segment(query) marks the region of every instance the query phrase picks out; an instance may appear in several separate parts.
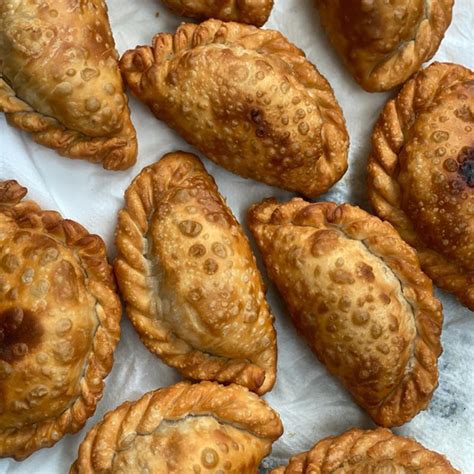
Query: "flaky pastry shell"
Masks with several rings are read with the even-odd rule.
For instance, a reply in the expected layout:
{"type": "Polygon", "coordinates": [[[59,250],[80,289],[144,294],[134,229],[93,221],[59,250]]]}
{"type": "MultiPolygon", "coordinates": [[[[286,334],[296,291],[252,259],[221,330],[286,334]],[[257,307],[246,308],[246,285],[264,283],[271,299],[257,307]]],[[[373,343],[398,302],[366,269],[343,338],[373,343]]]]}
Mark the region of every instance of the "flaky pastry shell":
{"type": "Polygon", "coordinates": [[[454,474],[461,474],[458,470],[454,469],[448,460],[442,455],[424,448],[421,444],[412,439],[396,435],[386,429],[379,428],[375,430],[352,429],[338,436],[325,438],[317,443],[311,450],[292,457],[286,467],[280,467],[272,470],[270,474],[372,474],[381,473],[454,474]]]}
{"type": "Polygon", "coordinates": [[[248,213],[248,223],[260,249],[270,278],[274,281],[285,302],[296,327],[320,361],[339,379],[377,424],[389,427],[403,424],[427,406],[438,381],[437,359],[441,352],[440,338],[442,319],[441,303],[433,296],[431,281],[421,272],[415,252],[401,239],[392,226],[356,207],[345,204],[338,206],[330,202],[312,203],[297,198],[279,205],[273,198],[254,205],[248,213]]]}
{"type": "Polygon", "coordinates": [[[6,0],[0,2],[0,112],[4,112],[8,121],[11,125],[29,133],[36,142],[53,149],[63,156],[85,159],[92,162],[100,163],[107,169],[116,170],[125,169],[135,164],[137,152],[136,134],[130,119],[128,104],[118,66],[118,58],[108,19],[105,2],[101,0],[70,1],[66,0],[6,0]]]}
{"type": "Polygon", "coordinates": [[[73,221],[63,219],[56,211],[42,211],[35,202],[22,199],[28,191],[15,181],[2,181],[0,185],[0,457],[13,457],[19,461],[40,448],[52,446],[65,434],[77,432],[94,412],[103,390],[103,380],[112,368],[114,351],[120,335],[121,304],[116,293],[111,269],[107,262],[105,247],[100,237],[90,234],[80,225],[73,221]]]}
{"type": "Polygon", "coordinates": [[[179,15],[189,17],[196,18],[202,20],[210,18],[226,21],[234,21],[258,26],[262,26],[267,21],[273,6],[273,0],[162,0],[163,3],[179,15]]]}
{"type": "Polygon", "coordinates": [[[188,141],[214,162],[239,175],[310,196],[321,194],[338,181],[347,169],[348,137],[342,112],[327,81],[305,57],[304,53],[289,42],[277,31],[260,29],[247,25],[210,20],[199,25],[187,24],[180,26],[175,34],[157,34],[151,46],[141,46],[125,53],[120,62],[122,73],[133,94],[150,107],[155,116],[176,130],[188,141]]]}
{"type": "Polygon", "coordinates": [[[316,0],[322,24],[335,48],[356,80],[368,92],[385,91],[404,83],[427,61],[435,54],[451,22],[454,0],[316,0]]]}
{"type": "Polygon", "coordinates": [[[115,262],[115,273],[126,304],[126,312],[145,345],[166,363],[188,378],[241,384],[260,394],[267,392],[274,384],[276,373],[276,339],[272,316],[265,298],[265,289],[246,236],[219,193],[212,177],[207,173],[199,159],[191,154],[178,152],[165,155],[160,161],[144,169],[131,184],[125,194],[125,207],[120,211],[116,233],[117,258],[115,262]]]}
{"type": "Polygon", "coordinates": [[[455,294],[464,305],[474,311],[474,72],[459,65],[444,63],[435,63],[420,72],[406,84],[398,96],[386,104],[372,134],[372,149],[368,166],[368,189],[371,202],[378,215],[392,223],[406,241],[417,250],[422,268],[439,287],[455,294]]]}
{"type": "Polygon", "coordinates": [[[230,474],[256,474],[258,466],[263,458],[270,453],[273,442],[281,436],[283,429],[279,416],[267,403],[243,387],[236,385],[224,386],[211,382],[203,382],[193,385],[187,382],[182,382],[175,385],[145,394],[142,398],[134,402],[127,402],[109,413],[90,431],[80,447],[78,458],[71,468],[70,474],[85,474],[121,472],[142,472],[175,474],[214,473],[224,472],[230,474]]]}

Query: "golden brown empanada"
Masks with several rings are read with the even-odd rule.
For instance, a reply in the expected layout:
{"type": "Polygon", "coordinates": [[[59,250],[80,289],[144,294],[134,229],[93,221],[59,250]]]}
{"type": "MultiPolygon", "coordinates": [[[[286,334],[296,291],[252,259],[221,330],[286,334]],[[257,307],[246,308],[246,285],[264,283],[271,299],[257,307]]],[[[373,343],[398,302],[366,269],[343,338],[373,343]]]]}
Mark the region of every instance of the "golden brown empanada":
{"type": "Polygon", "coordinates": [[[422,268],[438,286],[455,294],[465,306],[474,311],[474,72],[459,65],[436,63],[419,73],[407,83],[398,96],[387,103],[375,127],[372,139],[373,149],[369,159],[368,174],[369,197],[378,215],[392,223],[408,243],[416,248],[422,268]]]}
{"type": "Polygon", "coordinates": [[[387,474],[391,473],[444,474],[461,474],[449,462],[444,456],[425,448],[415,440],[395,435],[386,429],[379,428],[375,430],[368,430],[352,429],[338,436],[325,438],[317,443],[312,449],[291,458],[288,466],[272,470],[270,474],[387,474]]]}
{"type": "Polygon", "coordinates": [[[441,304],[433,295],[431,282],[420,270],[415,252],[404,242],[390,225],[356,207],[345,204],[338,206],[333,203],[309,203],[297,198],[281,205],[271,199],[253,206],[249,212],[249,226],[261,250],[270,278],[274,281],[286,304],[296,327],[306,339],[314,353],[333,375],[339,378],[361,407],[365,409],[377,424],[389,427],[403,424],[427,406],[438,381],[437,359],[441,352],[440,337],[442,318],[441,304]]]}
{"type": "Polygon", "coordinates": [[[15,181],[0,182],[0,457],[11,456],[18,460],[24,458],[39,448],[53,446],[64,434],[77,432],[95,411],[96,403],[102,397],[103,380],[111,370],[114,350],[119,338],[121,307],[115,288],[111,269],[107,262],[104,243],[98,236],[89,234],[82,226],[73,221],[62,219],[58,212],[41,210],[34,201],[21,201],[28,191],[15,181]]]}
{"type": "Polygon", "coordinates": [[[210,473],[243,474],[256,474],[258,466],[263,458],[270,453],[273,442],[281,436],[283,429],[279,416],[267,403],[243,387],[236,385],[225,387],[216,383],[204,382],[193,385],[186,382],[181,383],[146,394],[136,402],[127,402],[105,415],[104,419],[91,430],[79,448],[78,458],[71,468],[71,474],[116,473],[120,472],[133,473],[138,472],[178,474],[210,473]]]}
{"type": "Polygon", "coordinates": [[[128,168],[135,163],[137,152],[136,136],[131,120],[117,61],[117,56],[104,1],[100,0],[71,1],[67,0],[6,0],[0,2],[0,111],[4,112],[10,124],[31,134],[36,142],[56,150],[59,154],[73,158],[80,158],[103,164],[104,168],[115,170],[128,168]]]}
{"type": "Polygon", "coordinates": [[[225,21],[235,21],[243,23],[261,26],[267,21],[273,6],[273,0],[162,0],[164,4],[181,16],[184,16],[201,19],[212,18],[225,21]]]}
{"type": "Polygon", "coordinates": [[[334,46],[357,81],[365,90],[372,92],[388,90],[403,83],[435,54],[451,22],[454,0],[316,0],[322,24],[334,46]]]}
{"type": "Polygon", "coordinates": [[[128,315],[146,346],[166,363],[180,371],[186,377],[197,380],[214,380],[225,383],[236,382],[262,395],[273,387],[276,373],[276,340],[272,317],[264,295],[265,289],[247,239],[238,223],[220,195],[214,181],[195,155],[179,152],[166,155],[157,163],[144,169],[126,190],[125,207],[119,214],[116,236],[118,255],[115,265],[116,275],[126,303],[128,315]]]}
{"type": "Polygon", "coordinates": [[[183,24],[174,35],[162,34],[155,36],[152,47],[143,46],[125,53],[121,60],[121,69],[132,92],[149,106],[155,115],[176,130],[209,158],[232,172],[309,196],[315,196],[328,190],[344,173],[347,167],[348,137],[342,112],[328,83],[306,59],[303,52],[290,43],[277,31],[259,29],[246,25],[210,20],[199,25],[183,24]]]}

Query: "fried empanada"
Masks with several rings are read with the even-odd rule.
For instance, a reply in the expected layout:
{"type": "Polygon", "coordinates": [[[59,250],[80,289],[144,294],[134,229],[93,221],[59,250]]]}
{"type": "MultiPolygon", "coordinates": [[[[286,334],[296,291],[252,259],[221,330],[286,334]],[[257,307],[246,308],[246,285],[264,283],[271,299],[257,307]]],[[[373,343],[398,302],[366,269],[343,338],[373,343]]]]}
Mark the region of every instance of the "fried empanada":
{"type": "Polygon", "coordinates": [[[35,202],[22,200],[28,191],[15,181],[0,182],[0,457],[13,457],[18,460],[26,457],[38,449],[54,445],[64,434],[77,432],[94,412],[103,390],[103,380],[112,368],[114,350],[120,335],[121,304],[116,293],[111,267],[107,263],[104,243],[98,236],[89,234],[82,226],[72,221],[62,219],[58,212],[41,210],[35,202]]]}
{"type": "Polygon", "coordinates": [[[213,179],[194,155],[178,152],[166,155],[157,163],[144,169],[127,189],[125,196],[125,208],[120,211],[116,234],[117,256],[115,271],[126,305],[127,313],[145,345],[166,363],[180,371],[186,377],[197,380],[213,380],[225,383],[235,382],[261,394],[272,388],[276,374],[276,338],[271,314],[265,298],[265,289],[246,236],[219,193],[213,179]]]}
{"type": "Polygon", "coordinates": [[[202,19],[212,18],[225,21],[235,21],[257,26],[261,26],[267,21],[273,6],[273,0],[162,0],[163,3],[179,15],[195,18],[202,19]]]}
{"type": "Polygon", "coordinates": [[[399,236],[390,224],[386,223],[358,208],[345,204],[338,206],[333,203],[308,203],[301,199],[294,199],[282,205],[271,199],[253,206],[249,212],[249,226],[261,250],[270,278],[274,281],[286,304],[297,329],[302,334],[317,357],[343,384],[377,424],[389,427],[403,424],[427,406],[438,381],[437,359],[441,352],[440,336],[442,321],[442,306],[433,294],[431,281],[420,270],[416,254],[399,236]]]}
{"type": "Polygon", "coordinates": [[[375,127],[372,139],[373,149],[369,159],[368,172],[369,197],[378,215],[392,223],[404,239],[417,250],[422,268],[438,286],[455,294],[464,305],[474,311],[474,72],[461,66],[451,64],[435,63],[419,73],[407,83],[398,96],[387,103],[375,127]]]}
{"type": "Polygon", "coordinates": [[[290,459],[288,466],[272,470],[270,474],[355,474],[384,473],[451,474],[460,474],[443,455],[430,451],[414,440],[409,438],[398,436],[386,429],[379,428],[375,430],[368,430],[352,429],[338,436],[326,438],[320,441],[310,450],[295,456],[290,459]]]}
{"type": "Polygon", "coordinates": [[[204,382],[192,385],[186,381],[146,394],[136,402],[127,402],[105,415],[104,419],[91,430],[79,448],[78,458],[71,468],[70,474],[84,474],[126,472],[131,473],[139,472],[178,474],[197,473],[255,474],[262,459],[270,453],[273,442],[281,436],[283,429],[279,416],[267,403],[243,387],[236,385],[225,387],[216,383],[204,382]]]}
{"type": "Polygon", "coordinates": [[[121,60],[120,67],[132,92],[149,106],[155,115],[177,131],[210,159],[234,173],[309,196],[315,196],[328,190],[344,173],[347,167],[348,137],[342,112],[328,83],[305,57],[303,52],[290,43],[277,31],[259,29],[246,25],[210,20],[199,25],[191,24],[182,25],[175,34],[160,34],[155,36],[152,47],[143,46],[125,53],[121,60]]]}
{"type": "Polygon", "coordinates": [[[454,0],[316,0],[322,24],[335,48],[358,83],[368,92],[385,91],[403,83],[408,79],[427,61],[435,54],[451,22],[454,0]]]}
{"type": "Polygon", "coordinates": [[[114,42],[108,20],[105,3],[101,0],[72,1],[68,0],[12,0],[0,2],[0,111],[5,112],[8,122],[13,126],[30,133],[36,142],[54,149],[61,155],[103,164],[104,168],[114,170],[125,169],[135,164],[137,152],[136,134],[132,124],[118,65],[114,42]]]}

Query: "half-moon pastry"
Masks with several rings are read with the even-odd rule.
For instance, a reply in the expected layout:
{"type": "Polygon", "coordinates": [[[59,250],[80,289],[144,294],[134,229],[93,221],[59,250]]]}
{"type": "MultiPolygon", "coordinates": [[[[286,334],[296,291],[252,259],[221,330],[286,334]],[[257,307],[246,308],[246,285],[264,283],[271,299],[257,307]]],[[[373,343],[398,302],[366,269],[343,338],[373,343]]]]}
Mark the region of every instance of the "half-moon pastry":
{"type": "Polygon", "coordinates": [[[296,327],[320,361],[336,376],[377,424],[388,427],[404,424],[428,405],[438,381],[437,359],[441,352],[440,338],[442,319],[442,306],[433,295],[431,281],[421,272],[415,252],[401,239],[392,226],[356,207],[345,204],[338,206],[330,202],[312,203],[296,198],[280,205],[272,198],[250,208],[248,220],[250,228],[262,253],[269,276],[275,283],[285,302],[296,327]]]}
{"type": "Polygon", "coordinates": [[[272,470],[270,474],[326,474],[343,473],[347,474],[390,473],[400,473],[411,472],[419,474],[461,474],[458,470],[454,469],[448,460],[442,455],[424,448],[421,444],[412,439],[396,435],[386,429],[379,428],[375,430],[368,430],[352,429],[338,436],[326,438],[320,441],[310,450],[292,457],[286,467],[282,467],[272,470]]]}
{"type": "Polygon", "coordinates": [[[316,0],[322,24],[335,48],[356,80],[368,92],[385,91],[403,83],[408,79],[427,61],[435,54],[451,22],[454,0],[316,0]]]}
{"type": "Polygon", "coordinates": [[[116,293],[111,267],[107,263],[105,247],[100,237],[90,234],[76,222],[62,219],[58,212],[41,210],[34,201],[22,200],[28,191],[15,181],[2,181],[0,185],[0,457],[13,457],[19,461],[39,449],[54,445],[64,434],[77,432],[94,412],[103,390],[103,380],[112,368],[114,350],[120,335],[121,304],[116,293]]]}
{"type": "Polygon", "coordinates": [[[155,115],[177,131],[188,141],[214,162],[237,174],[309,196],[315,196],[328,190],[344,173],[347,167],[348,137],[342,112],[328,83],[305,57],[303,52],[290,43],[277,31],[263,30],[247,25],[210,20],[199,25],[187,24],[180,26],[175,34],[160,34],[155,36],[152,47],[142,46],[125,53],[120,62],[121,70],[133,94],[149,106],[155,115]]]}
{"type": "Polygon", "coordinates": [[[164,4],[179,15],[200,19],[212,18],[225,21],[232,21],[261,26],[267,21],[273,6],[273,0],[162,0],[164,4]]]}
{"type": "Polygon", "coordinates": [[[71,468],[70,474],[119,473],[149,472],[158,474],[205,473],[255,474],[262,459],[270,453],[273,442],[281,436],[283,429],[279,416],[266,402],[243,387],[236,385],[225,387],[216,383],[204,382],[193,385],[186,382],[181,383],[146,394],[136,402],[127,402],[105,415],[104,419],[91,430],[79,448],[78,458],[71,468]]]}
{"type": "Polygon", "coordinates": [[[184,376],[196,380],[213,380],[225,383],[238,383],[262,395],[273,387],[276,374],[276,339],[272,316],[265,298],[265,289],[247,238],[219,193],[213,179],[194,155],[178,152],[165,155],[160,161],[144,169],[131,184],[125,194],[125,208],[120,211],[116,233],[117,257],[114,269],[126,304],[126,312],[145,345],[166,363],[175,368],[184,376]]]}
{"type": "Polygon", "coordinates": [[[407,83],[398,96],[387,103],[375,127],[372,138],[373,147],[368,166],[368,187],[370,200],[378,215],[391,222],[405,240],[417,250],[422,268],[438,286],[455,294],[464,305],[474,311],[474,72],[461,66],[450,64],[436,63],[419,73],[407,83]]]}
{"type": "Polygon", "coordinates": [[[43,0],[39,2],[28,0],[0,1],[0,111],[5,113],[8,121],[11,125],[29,133],[36,142],[53,149],[63,156],[85,159],[92,162],[101,163],[107,169],[116,170],[125,169],[135,164],[137,152],[136,134],[130,119],[130,115],[117,61],[117,56],[104,0],[77,1],[63,0],[43,0]]]}

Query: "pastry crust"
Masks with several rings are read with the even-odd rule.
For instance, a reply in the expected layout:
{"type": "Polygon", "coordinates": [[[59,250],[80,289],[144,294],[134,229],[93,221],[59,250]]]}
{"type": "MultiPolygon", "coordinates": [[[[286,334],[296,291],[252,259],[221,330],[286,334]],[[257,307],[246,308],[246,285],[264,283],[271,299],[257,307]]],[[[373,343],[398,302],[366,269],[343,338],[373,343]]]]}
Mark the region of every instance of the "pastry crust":
{"type": "Polygon", "coordinates": [[[104,419],[91,430],[79,448],[78,458],[71,468],[70,474],[88,474],[108,472],[136,472],[138,467],[147,472],[178,474],[202,472],[225,472],[231,474],[255,474],[262,459],[270,453],[272,443],[281,436],[283,429],[279,416],[267,403],[243,387],[236,385],[225,387],[216,383],[204,382],[193,385],[187,382],[182,382],[175,385],[146,394],[136,402],[127,402],[105,415],[104,419]]]}
{"type": "Polygon", "coordinates": [[[445,63],[436,63],[419,73],[407,83],[397,97],[387,103],[374,129],[368,168],[368,187],[370,200],[378,215],[392,223],[406,241],[417,250],[422,268],[439,287],[455,294],[464,305],[474,311],[474,72],[461,66],[445,63]]]}
{"type": "Polygon", "coordinates": [[[375,430],[368,430],[352,429],[338,436],[326,438],[316,443],[312,449],[291,458],[288,466],[272,470],[270,474],[323,474],[342,473],[346,474],[367,473],[392,473],[445,474],[460,474],[443,455],[427,449],[413,439],[398,436],[386,429],[379,428],[375,430]]]}
{"type": "Polygon", "coordinates": [[[451,22],[454,0],[392,0],[388,2],[383,0],[315,0],[320,12],[321,22],[332,43],[359,84],[368,92],[385,91],[403,83],[419,69],[423,63],[431,59],[436,52],[451,22]]]}
{"type": "Polygon", "coordinates": [[[185,16],[203,20],[210,18],[226,21],[234,21],[258,26],[262,26],[267,21],[273,7],[273,0],[162,0],[165,5],[181,16],[185,16]]]}
{"type": "Polygon", "coordinates": [[[142,46],[125,53],[119,65],[133,94],[148,105],[156,116],[178,131],[185,139],[216,163],[237,174],[309,196],[315,196],[327,191],[347,170],[348,137],[342,112],[328,83],[305,57],[303,52],[290,43],[277,31],[257,29],[253,26],[210,20],[199,25],[187,24],[180,26],[175,34],[160,34],[155,36],[152,47],[142,46]]]}
{"type": "Polygon", "coordinates": [[[145,345],[166,363],[188,378],[241,384],[262,395],[273,387],[276,374],[276,339],[272,316],[265,298],[265,289],[246,236],[219,193],[213,179],[194,155],[178,152],[165,155],[159,162],[144,169],[134,180],[125,193],[125,208],[120,211],[116,233],[117,258],[115,262],[115,271],[126,305],[127,314],[145,345]]]}
{"type": "Polygon", "coordinates": [[[102,164],[104,168],[114,170],[126,169],[135,163],[137,152],[136,134],[130,119],[130,115],[117,61],[118,58],[109,24],[105,2],[98,0],[73,1],[67,0],[46,0],[39,2],[28,0],[9,0],[0,3],[0,111],[5,113],[9,124],[30,133],[35,141],[56,151],[61,155],[71,158],[79,158],[102,164]]]}
{"type": "Polygon", "coordinates": [[[433,296],[431,281],[421,272],[415,252],[404,242],[390,225],[356,207],[345,204],[338,206],[330,202],[310,204],[298,198],[282,204],[271,199],[253,206],[249,212],[248,222],[263,256],[269,276],[274,281],[286,304],[295,325],[317,357],[343,384],[377,424],[388,427],[404,424],[427,406],[438,381],[437,359],[441,352],[440,338],[442,319],[441,303],[433,296]]]}
{"type": "Polygon", "coordinates": [[[104,243],[98,236],[89,234],[82,226],[73,221],[62,219],[58,212],[41,210],[35,202],[22,200],[28,191],[15,181],[5,181],[0,183],[0,457],[13,457],[19,461],[38,449],[54,445],[64,434],[77,432],[94,412],[103,390],[103,380],[112,368],[114,350],[120,335],[121,304],[116,293],[111,269],[108,265],[104,243]]]}

